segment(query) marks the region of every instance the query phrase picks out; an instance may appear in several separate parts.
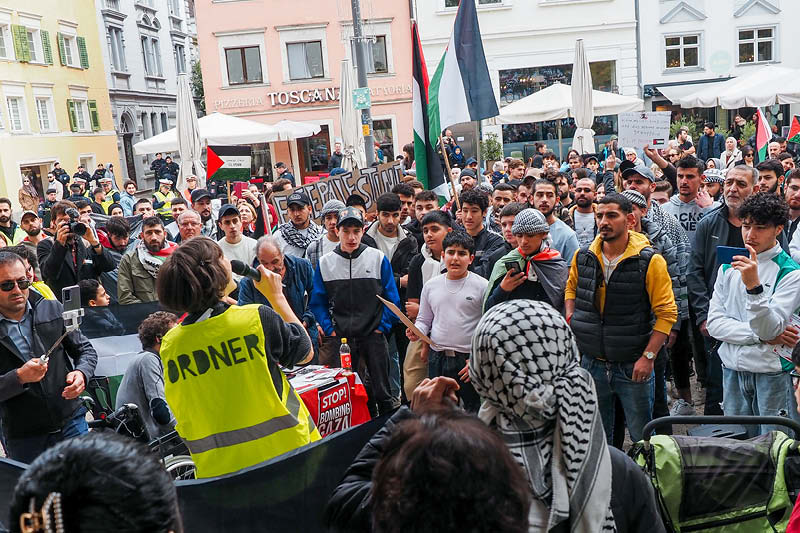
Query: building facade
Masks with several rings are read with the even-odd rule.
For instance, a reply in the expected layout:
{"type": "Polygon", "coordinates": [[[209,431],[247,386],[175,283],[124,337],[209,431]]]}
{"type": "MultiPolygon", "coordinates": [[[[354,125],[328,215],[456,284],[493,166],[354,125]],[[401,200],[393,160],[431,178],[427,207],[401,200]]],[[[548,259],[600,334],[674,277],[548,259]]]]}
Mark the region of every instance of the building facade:
{"type": "MultiPolygon", "coordinates": [[[[499,108],[557,82],[570,84],[576,39],[583,39],[592,74],[594,89],[638,97],[640,91],[637,70],[636,13],[634,0],[471,0],[476,2],[481,34],[488,67],[499,108]]],[[[414,8],[429,74],[433,73],[449,41],[459,0],[416,0],[414,8]]],[[[506,155],[516,152],[529,154],[535,142],[544,142],[558,154],[556,121],[542,123],[495,126],[483,125],[483,133],[492,132],[501,135],[506,155]]],[[[451,128],[467,155],[474,155],[477,145],[474,125],[465,124],[451,128]]],[[[616,131],[616,116],[595,118],[596,142],[601,143],[616,131]]],[[[562,120],[563,154],[569,148],[575,126],[571,119],[562,120]]],[[[657,0],[641,0],[649,4],[657,0]]]]}
{"type": "MultiPolygon", "coordinates": [[[[718,108],[682,109],[671,102],[697,90],[753,71],[764,65],[771,64],[800,69],[800,57],[791,41],[795,22],[800,16],[800,3],[790,0],[732,0],[723,2],[712,0],[651,0],[649,8],[641,11],[641,63],[644,94],[648,108],[673,111],[673,118],[688,117],[699,123],[706,120],[714,122],[722,129],[731,128],[733,118],[737,113],[749,120],[755,109],[725,110],[718,108]]],[[[800,106],[783,106],[775,105],[764,110],[769,121],[780,129],[790,124],[791,112],[800,112],[800,106]]]]}
{"type": "MultiPolygon", "coordinates": [[[[317,135],[291,142],[266,143],[253,146],[253,174],[270,177],[275,162],[285,162],[297,177],[315,176],[328,171],[328,162],[335,140],[341,136],[338,106],[342,60],[353,58],[352,35],[352,18],[349,0],[313,0],[292,6],[278,0],[200,0],[196,5],[198,37],[207,113],[216,111],[270,124],[286,119],[317,124],[322,128],[317,135]]],[[[371,95],[374,135],[388,161],[401,153],[402,146],[412,140],[411,93],[411,43],[409,6],[407,2],[389,2],[377,0],[361,0],[365,33],[370,39],[368,46],[368,79],[371,95]]]]}
{"type": "Polygon", "coordinates": [[[23,175],[30,175],[40,193],[45,190],[46,176],[57,161],[71,176],[81,163],[91,174],[98,163],[119,165],[114,128],[94,7],[91,2],[64,2],[56,0],[34,0],[25,3],[0,0],[0,139],[0,195],[9,197],[18,208],[18,195],[23,175]]]}
{"type": "Polygon", "coordinates": [[[102,50],[111,105],[111,112],[117,136],[118,157],[122,164],[118,176],[138,180],[140,188],[153,186],[150,165],[153,155],[143,156],[133,154],[133,144],[175,127],[177,74],[190,75],[196,40],[193,17],[193,0],[96,0],[96,17],[103,43],[102,50]]]}

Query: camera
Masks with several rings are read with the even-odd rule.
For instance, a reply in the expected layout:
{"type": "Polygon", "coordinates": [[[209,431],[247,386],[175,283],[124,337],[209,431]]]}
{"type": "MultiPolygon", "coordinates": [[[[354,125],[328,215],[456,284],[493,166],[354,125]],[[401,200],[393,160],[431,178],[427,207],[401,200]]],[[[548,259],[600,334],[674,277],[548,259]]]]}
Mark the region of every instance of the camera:
{"type": "Polygon", "coordinates": [[[69,227],[70,233],[77,234],[75,235],[83,236],[87,230],[87,226],[83,223],[79,221],[80,214],[77,209],[73,208],[68,208],[65,212],[69,217],[69,227]]]}

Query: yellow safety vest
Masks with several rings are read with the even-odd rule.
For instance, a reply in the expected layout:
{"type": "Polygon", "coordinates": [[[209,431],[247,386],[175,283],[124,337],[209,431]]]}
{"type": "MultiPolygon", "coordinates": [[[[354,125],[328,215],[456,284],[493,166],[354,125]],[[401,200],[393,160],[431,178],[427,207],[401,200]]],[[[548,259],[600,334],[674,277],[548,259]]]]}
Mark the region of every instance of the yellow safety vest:
{"type": "Polygon", "coordinates": [[[15,246],[19,244],[27,237],[27,233],[18,226],[15,229],[12,239],[8,238],[4,232],[0,232],[0,236],[5,242],[7,246],[15,246]]]}
{"type": "Polygon", "coordinates": [[[177,421],[176,429],[187,445],[197,469],[197,477],[207,478],[228,474],[273,458],[321,438],[308,410],[283,373],[266,359],[265,338],[257,304],[232,306],[221,314],[193,324],[176,326],[163,337],[160,354],[165,372],[165,391],[166,399],[177,421]]]}
{"type": "Polygon", "coordinates": [[[157,214],[163,216],[167,216],[171,217],[171,200],[177,198],[177,195],[170,191],[167,195],[163,194],[159,189],[154,193],[154,197],[160,202],[165,202],[164,205],[156,210],[157,214]]]}

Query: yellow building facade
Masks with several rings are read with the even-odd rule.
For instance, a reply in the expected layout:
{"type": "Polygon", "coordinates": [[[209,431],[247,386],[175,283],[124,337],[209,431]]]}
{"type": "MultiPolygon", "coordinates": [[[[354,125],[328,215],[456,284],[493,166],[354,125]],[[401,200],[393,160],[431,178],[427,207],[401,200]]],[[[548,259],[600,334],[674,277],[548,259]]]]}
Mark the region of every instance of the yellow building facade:
{"type": "Polygon", "coordinates": [[[91,175],[100,163],[119,167],[117,140],[112,118],[102,54],[94,1],[32,0],[0,0],[0,195],[11,199],[17,211],[19,207],[18,195],[23,175],[35,176],[34,182],[41,193],[46,190],[47,174],[56,162],[72,177],[80,163],[91,175]]]}

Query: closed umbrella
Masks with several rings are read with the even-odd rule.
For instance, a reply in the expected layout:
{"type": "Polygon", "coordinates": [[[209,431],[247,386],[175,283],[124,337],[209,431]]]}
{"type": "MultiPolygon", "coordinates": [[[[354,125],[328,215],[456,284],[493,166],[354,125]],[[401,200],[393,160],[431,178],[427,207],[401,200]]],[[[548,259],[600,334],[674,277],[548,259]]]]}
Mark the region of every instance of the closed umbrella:
{"type": "Polygon", "coordinates": [[[343,150],[342,167],[349,171],[366,166],[366,157],[363,139],[361,135],[359,114],[354,105],[350,96],[355,85],[349,59],[342,60],[341,83],[339,106],[341,129],[341,135],[343,143],[343,150]]]}
{"type": "Polygon", "coordinates": [[[571,85],[573,110],[576,127],[572,147],[580,154],[595,152],[594,139],[594,131],[591,129],[594,119],[592,77],[588,61],[585,54],[583,39],[578,39],[576,43],[571,85]]]}
{"type": "Polygon", "coordinates": [[[181,162],[176,188],[182,191],[186,186],[186,178],[194,173],[198,179],[198,186],[205,187],[206,172],[201,160],[202,144],[199,128],[197,114],[187,74],[178,75],[176,102],[177,141],[181,162]]]}

